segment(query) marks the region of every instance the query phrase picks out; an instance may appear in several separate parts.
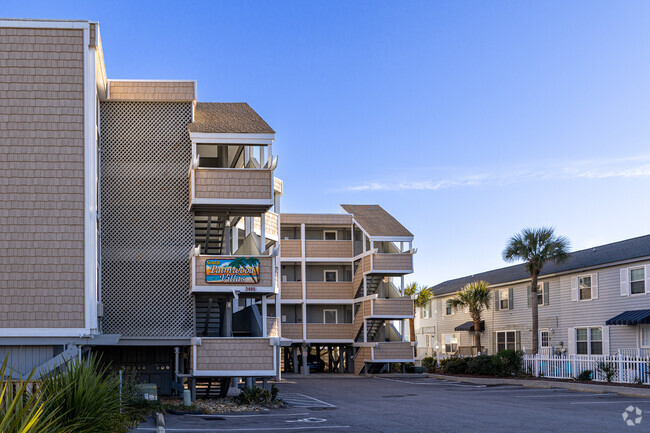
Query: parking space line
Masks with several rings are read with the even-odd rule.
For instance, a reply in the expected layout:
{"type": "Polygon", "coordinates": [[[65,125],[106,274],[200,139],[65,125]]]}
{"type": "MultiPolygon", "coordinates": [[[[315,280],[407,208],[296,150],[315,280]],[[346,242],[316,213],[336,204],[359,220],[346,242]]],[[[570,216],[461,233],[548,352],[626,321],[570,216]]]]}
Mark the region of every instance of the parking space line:
{"type": "Polygon", "coordinates": [[[578,405],[599,404],[620,404],[643,403],[650,403],[650,400],[631,400],[633,401],[628,400],[624,400],[624,396],[623,399],[617,400],[605,401],[601,401],[579,402],[570,402],[569,404],[574,405],[578,405]]]}
{"type": "Polygon", "coordinates": [[[486,388],[488,385],[472,384],[468,384],[457,381],[451,381],[429,382],[430,381],[424,382],[425,381],[419,382],[407,381],[403,380],[387,378],[380,377],[376,377],[376,379],[386,380],[391,381],[409,384],[418,385],[429,385],[450,386],[459,387],[482,388],[486,388]]]}
{"type": "Polygon", "coordinates": [[[313,397],[298,393],[286,394],[280,393],[279,397],[284,401],[294,407],[306,408],[309,407],[317,407],[336,408],[336,406],[313,397]]]}

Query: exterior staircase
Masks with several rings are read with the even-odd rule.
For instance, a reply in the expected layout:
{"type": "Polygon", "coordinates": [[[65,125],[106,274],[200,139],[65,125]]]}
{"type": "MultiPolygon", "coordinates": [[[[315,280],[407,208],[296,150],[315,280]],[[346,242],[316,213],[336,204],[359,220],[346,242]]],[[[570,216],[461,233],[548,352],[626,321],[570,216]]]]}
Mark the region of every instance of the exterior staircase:
{"type": "Polygon", "coordinates": [[[224,233],[226,217],[222,216],[195,216],[195,245],[201,246],[201,252],[204,254],[218,255],[222,254],[224,233]]]}

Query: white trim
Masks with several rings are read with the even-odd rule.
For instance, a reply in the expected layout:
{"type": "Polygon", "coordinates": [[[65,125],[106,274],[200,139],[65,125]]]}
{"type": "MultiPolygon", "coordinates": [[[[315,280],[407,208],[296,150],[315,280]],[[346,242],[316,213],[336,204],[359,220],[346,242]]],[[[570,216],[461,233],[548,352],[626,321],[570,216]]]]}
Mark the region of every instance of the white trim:
{"type": "Polygon", "coordinates": [[[338,270],[331,270],[325,269],[323,272],[323,282],[327,283],[338,282],[338,270]],[[329,272],[334,272],[335,274],[335,280],[333,281],[327,281],[327,279],[326,274],[329,272]]]}
{"type": "Polygon", "coordinates": [[[587,301],[592,301],[593,299],[594,277],[595,274],[586,273],[584,274],[580,274],[574,277],[575,279],[576,277],[578,296],[578,302],[587,301]],[[584,278],[588,277],[591,278],[590,279],[590,285],[589,290],[590,294],[590,298],[586,299],[582,299],[581,296],[580,278],[584,278]]]}
{"type": "Polygon", "coordinates": [[[338,319],[338,310],[336,309],[323,309],[323,324],[339,324],[338,319]],[[328,312],[332,312],[332,310],[335,314],[335,321],[334,323],[328,322],[326,322],[326,313],[328,312]]]}
{"type": "Polygon", "coordinates": [[[369,236],[370,241],[383,242],[409,242],[414,240],[414,236],[369,236]]]}
{"type": "Polygon", "coordinates": [[[629,296],[634,296],[643,295],[647,294],[648,287],[646,287],[646,280],[648,276],[646,274],[646,265],[637,265],[639,266],[634,266],[627,268],[627,272],[629,291],[628,290],[629,296]],[[643,292],[639,293],[632,293],[632,283],[640,281],[644,283],[644,288],[643,292]],[[644,278],[642,280],[638,280],[632,281],[632,271],[635,270],[639,270],[639,269],[643,270],[644,274],[644,278]]]}
{"type": "Polygon", "coordinates": [[[202,198],[194,198],[192,204],[195,205],[252,205],[273,206],[273,199],[224,199],[202,198]]]}
{"type": "Polygon", "coordinates": [[[192,376],[197,377],[254,377],[271,376],[275,376],[276,374],[275,370],[197,370],[193,370],[192,376]]]}
{"type": "MultiPolygon", "coordinates": [[[[305,299],[304,302],[308,304],[343,304],[350,305],[354,304],[356,300],[354,299],[314,299],[308,298],[310,299],[305,299]]],[[[298,302],[302,302],[303,300],[298,300],[298,302]]]]}
{"type": "Polygon", "coordinates": [[[23,28],[46,28],[69,29],[88,29],[90,23],[97,24],[95,21],[65,20],[49,20],[29,19],[25,20],[19,19],[0,19],[0,27],[23,28]]]}
{"type": "Polygon", "coordinates": [[[229,145],[241,144],[257,146],[271,146],[275,138],[275,134],[253,134],[221,133],[203,133],[189,132],[190,138],[193,143],[202,144],[231,144],[229,145]]]}
{"type": "MultiPolygon", "coordinates": [[[[338,241],[338,231],[336,230],[323,230],[323,241],[338,241]],[[326,239],[327,232],[328,233],[334,233],[334,239],[326,239]]],[[[351,240],[348,241],[351,242],[351,240]]],[[[344,239],[343,241],[345,241],[344,239]]]]}
{"type": "Polygon", "coordinates": [[[370,314],[372,315],[364,316],[364,319],[374,319],[372,318],[380,319],[393,320],[409,318],[414,318],[414,314],[406,315],[378,315],[370,314]]]}
{"type": "Polygon", "coordinates": [[[339,258],[335,257],[329,258],[325,258],[319,257],[321,258],[305,258],[306,263],[307,262],[316,262],[343,263],[350,263],[354,261],[352,258],[339,258]]]}
{"type": "Polygon", "coordinates": [[[517,350],[517,346],[519,342],[517,340],[517,330],[513,329],[506,329],[504,330],[499,330],[493,331],[495,353],[499,353],[500,352],[498,348],[499,343],[497,334],[502,333],[506,334],[505,340],[504,343],[504,350],[509,350],[508,348],[508,344],[507,333],[511,332],[514,333],[514,343],[515,347],[514,350],[517,350]]]}
{"type": "Polygon", "coordinates": [[[68,337],[81,338],[90,336],[90,328],[0,328],[0,337],[31,337],[35,336],[42,337],[68,337]]]}
{"type": "Polygon", "coordinates": [[[202,293],[228,293],[239,292],[240,294],[244,294],[248,293],[252,294],[257,293],[274,293],[274,287],[264,286],[262,287],[250,285],[248,286],[244,284],[242,285],[231,285],[227,286],[223,285],[213,285],[209,286],[199,285],[192,285],[191,292],[202,293]],[[253,288],[256,290],[247,290],[247,288],[253,288]]]}
{"type": "MultiPolygon", "coordinates": [[[[351,344],[355,341],[352,339],[309,339],[305,340],[301,340],[307,343],[323,343],[327,344],[332,343],[351,344]]],[[[293,340],[296,341],[302,341],[300,340],[293,340]]]]}

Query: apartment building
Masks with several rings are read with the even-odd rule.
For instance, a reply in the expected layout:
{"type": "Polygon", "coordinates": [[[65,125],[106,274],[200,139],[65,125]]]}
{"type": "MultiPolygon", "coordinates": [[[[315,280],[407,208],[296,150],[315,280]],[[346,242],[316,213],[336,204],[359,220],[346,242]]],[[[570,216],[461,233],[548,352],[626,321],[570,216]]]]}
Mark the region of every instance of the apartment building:
{"type": "Polygon", "coordinates": [[[114,368],[136,370],[144,382],[156,383],[162,395],[181,391],[184,387],[225,390],[232,377],[273,377],[279,369],[278,319],[268,315],[267,302],[279,293],[279,203],[283,183],[273,176],[277,161],[273,151],[275,132],[247,103],[197,103],[197,82],[177,80],[118,80],[107,77],[98,22],[82,21],[28,20],[0,19],[0,249],[0,357],[8,353],[16,375],[36,367],[40,373],[90,350],[102,353],[102,359],[114,368]]]}
{"type": "MultiPolygon", "coordinates": [[[[573,252],[568,261],[560,265],[550,263],[545,266],[540,276],[537,300],[539,307],[539,352],[545,354],[614,354],[620,351],[625,355],[650,354],[650,235],[573,252]]],[[[474,355],[474,326],[466,310],[455,311],[449,304],[455,293],[472,281],[483,280],[489,283],[492,291],[492,306],[483,315],[481,342],[484,346],[483,352],[494,353],[506,349],[520,349],[530,352],[532,342],[530,302],[530,280],[523,264],[475,274],[444,282],[433,287],[434,297],[428,307],[419,309],[417,316],[418,356],[449,356],[453,354],[474,355]]]]}
{"type": "Polygon", "coordinates": [[[413,344],[406,339],[405,320],[414,316],[413,299],[404,296],[404,276],[413,272],[413,234],[378,205],[342,205],[343,214],[281,214],[281,289],[280,293],[281,305],[277,314],[280,318],[280,334],[284,342],[282,364],[285,371],[308,373],[314,371],[361,373],[386,370],[390,363],[412,362],[414,358],[413,344]]]}

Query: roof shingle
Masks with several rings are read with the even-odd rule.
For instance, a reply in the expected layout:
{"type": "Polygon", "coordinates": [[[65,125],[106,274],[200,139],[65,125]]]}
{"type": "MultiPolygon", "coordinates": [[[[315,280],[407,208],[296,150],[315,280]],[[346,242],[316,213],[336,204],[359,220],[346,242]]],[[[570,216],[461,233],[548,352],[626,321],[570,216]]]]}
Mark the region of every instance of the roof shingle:
{"type": "Polygon", "coordinates": [[[197,103],[195,109],[195,115],[194,122],[190,123],[188,127],[190,132],[203,133],[276,133],[247,103],[197,103]]]}
{"type": "Polygon", "coordinates": [[[414,235],[409,231],[398,221],[391,215],[378,205],[340,205],[347,212],[353,215],[357,223],[367,232],[369,236],[383,236],[410,237],[414,235]]]}
{"type": "MultiPolygon", "coordinates": [[[[650,256],[650,234],[639,237],[573,252],[565,263],[561,264],[549,263],[544,266],[540,276],[552,274],[627,260],[650,256]]],[[[446,281],[431,288],[432,292],[437,296],[454,293],[460,290],[467,284],[474,281],[483,280],[493,285],[525,280],[530,278],[524,264],[511,266],[446,281]]]]}

